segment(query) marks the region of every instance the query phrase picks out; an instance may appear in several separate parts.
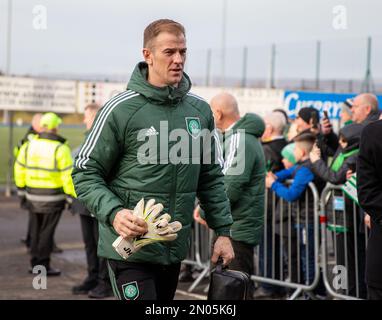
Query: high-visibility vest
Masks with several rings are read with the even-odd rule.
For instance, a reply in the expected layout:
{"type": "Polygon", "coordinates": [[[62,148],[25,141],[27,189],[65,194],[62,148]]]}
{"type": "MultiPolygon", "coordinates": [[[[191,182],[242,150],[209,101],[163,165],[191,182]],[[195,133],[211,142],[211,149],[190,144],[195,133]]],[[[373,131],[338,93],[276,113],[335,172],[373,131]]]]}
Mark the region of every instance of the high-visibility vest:
{"type": "Polygon", "coordinates": [[[31,132],[30,131],[20,142],[14,147],[13,152],[14,157],[16,160],[21,147],[25,142],[30,141],[39,136],[38,135],[38,134],[31,132]]]}
{"type": "Polygon", "coordinates": [[[60,141],[47,138],[43,135],[40,135],[34,139],[23,144],[21,147],[15,163],[14,172],[16,187],[26,189],[26,198],[31,201],[42,201],[51,202],[65,200],[65,194],[75,197],[75,193],[71,175],[73,161],[71,155],[70,149],[67,144],[60,141]],[[33,189],[38,189],[39,192],[33,192],[33,189]]]}

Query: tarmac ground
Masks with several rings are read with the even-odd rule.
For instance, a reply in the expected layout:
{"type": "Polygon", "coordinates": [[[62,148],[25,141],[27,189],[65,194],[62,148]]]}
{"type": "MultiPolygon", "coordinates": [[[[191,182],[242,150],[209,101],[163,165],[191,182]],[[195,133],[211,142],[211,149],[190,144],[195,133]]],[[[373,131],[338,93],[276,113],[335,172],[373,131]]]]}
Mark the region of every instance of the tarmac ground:
{"type": "MultiPolygon", "coordinates": [[[[26,236],[28,217],[28,212],[20,208],[18,198],[14,196],[9,198],[0,195],[0,300],[17,300],[21,299],[32,300],[88,300],[87,295],[73,295],[71,291],[72,287],[81,283],[86,278],[86,261],[79,217],[72,214],[68,211],[64,211],[55,233],[55,239],[57,246],[63,249],[63,253],[52,254],[51,261],[52,267],[59,268],[62,272],[61,276],[47,278],[46,289],[34,289],[33,282],[35,275],[28,272],[29,266],[29,255],[25,246],[20,240],[26,236]]],[[[175,300],[201,300],[206,299],[205,289],[209,281],[205,278],[192,294],[187,291],[192,282],[179,282],[175,300]]]]}

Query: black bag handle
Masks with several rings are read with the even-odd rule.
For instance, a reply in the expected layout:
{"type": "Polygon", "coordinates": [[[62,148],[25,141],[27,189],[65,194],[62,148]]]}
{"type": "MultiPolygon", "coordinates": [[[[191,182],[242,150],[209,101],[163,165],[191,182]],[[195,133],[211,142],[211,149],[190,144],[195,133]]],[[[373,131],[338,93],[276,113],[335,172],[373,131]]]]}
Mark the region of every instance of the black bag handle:
{"type": "Polygon", "coordinates": [[[228,267],[229,266],[225,266],[223,263],[223,259],[220,257],[219,256],[217,263],[215,267],[215,270],[218,272],[222,272],[222,271],[227,269],[228,267]]]}

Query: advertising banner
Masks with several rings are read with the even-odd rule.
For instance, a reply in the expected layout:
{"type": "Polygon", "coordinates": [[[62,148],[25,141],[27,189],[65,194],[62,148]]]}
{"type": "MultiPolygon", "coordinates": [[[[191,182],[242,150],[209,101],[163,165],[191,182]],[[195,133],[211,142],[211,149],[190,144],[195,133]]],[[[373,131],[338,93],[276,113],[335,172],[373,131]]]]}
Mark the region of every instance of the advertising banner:
{"type": "MultiPolygon", "coordinates": [[[[354,93],[349,93],[345,94],[341,93],[326,93],[316,92],[294,91],[285,91],[284,98],[284,106],[287,111],[290,118],[294,119],[301,108],[306,107],[312,106],[320,111],[321,117],[323,112],[323,111],[327,111],[330,119],[338,120],[340,117],[341,108],[344,101],[349,98],[353,98],[358,94],[354,93]]],[[[379,101],[379,105],[381,106],[382,100],[382,96],[377,96],[379,101]]]]}
{"type": "Polygon", "coordinates": [[[49,111],[61,113],[72,113],[76,111],[76,81],[58,80],[43,79],[37,78],[15,77],[0,77],[0,110],[27,111],[49,111]]]}

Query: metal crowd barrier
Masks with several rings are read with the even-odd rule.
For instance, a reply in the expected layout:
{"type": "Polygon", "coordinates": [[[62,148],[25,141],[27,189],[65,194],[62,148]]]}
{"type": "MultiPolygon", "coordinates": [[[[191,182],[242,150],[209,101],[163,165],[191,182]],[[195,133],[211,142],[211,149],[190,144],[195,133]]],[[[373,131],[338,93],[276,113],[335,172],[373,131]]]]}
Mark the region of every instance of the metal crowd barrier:
{"type": "Polygon", "coordinates": [[[346,197],[339,186],[328,184],[323,191],[321,195],[321,211],[320,215],[321,231],[322,269],[324,283],[328,293],[335,298],[340,299],[365,299],[367,294],[365,280],[365,255],[368,238],[368,230],[363,221],[363,213],[356,203],[346,197]]]}
{"type": "MultiPolygon", "coordinates": [[[[293,202],[289,202],[277,197],[274,192],[268,191],[266,195],[264,219],[264,235],[263,242],[257,250],[255,257],[257,261],[255,275],[250,276],[253,281],[290,289],[291,293],[289,299],[293,300],[303,293],[315,298],[313,291],[318,285],[320,276],[319,259],[319,217],[318,213],[319,203],[319,196],[316,188],[313,183],[310,183],[308,188],[300,199],[293,202]]],[[[286,183],[290,184],[293,182],[289,181],[286,183]]]]}
{"type": "MultiPolygon", "coordinates": [[[[273,192],[267,191],[265,196],[264,231],[262,244],[256,248],[254,255],[255,271],[251,278],[256,283],[267,286],[272,285],[289,291],[289,299],[293,300],[304,294],[314,299],[319,295],[328,295],[338,299],[359,299],[366,298],[366,287],[364,283],[364,276],[365,252],[368,236],[368,228],[363,225],[363,234],[358,225],[362,216],[357,217],[360,209],[350,199],[346,200],[340,186],[328,185],[322,190],[321,199],[314,184],[310,183],[304,195],[297,201],[289,202],[280,198],[273,192]],[[347,225],[349,221],[358,222],[347,225]]],[[[212,245],[213,231],[200,224],[195,222],[191,240],[191,246],[188,257],[182,263],[194,266],[200,273],[191,285],[187,291],[192,292],[210,272],[210,256],[212,245]]],[[[287,181],[288,185],[293,182],[287,181]]]]}
{"type": "Polygon", "coordinates": [[[191,238],[191,244],[188,256],[182,263],[188,265],[195,267],[200,273],[190,286],[187,291],[190,292],[194,291],[195,289],[204,278],[209,276],[210,268],[210,258],[212,243],[213,235],[213,231],[204,225],[203,225],[194,221],[193,226],[193,230],[191,238]]]}

